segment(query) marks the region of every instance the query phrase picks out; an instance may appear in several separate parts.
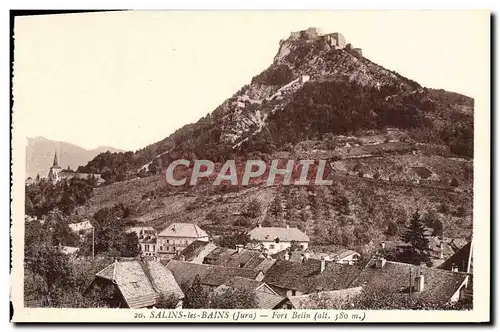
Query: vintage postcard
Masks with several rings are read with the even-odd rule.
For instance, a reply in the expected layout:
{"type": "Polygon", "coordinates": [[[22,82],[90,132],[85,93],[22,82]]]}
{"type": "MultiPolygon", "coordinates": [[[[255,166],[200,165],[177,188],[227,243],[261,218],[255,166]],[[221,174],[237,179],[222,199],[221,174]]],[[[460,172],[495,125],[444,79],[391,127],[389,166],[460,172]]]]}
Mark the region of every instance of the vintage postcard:
{"type": "Polygon", "coordinates": [[[490,316],[490,13],[486,11],[329,11],[131,11],[29,15],[17,12],[13,22],[11,237],[12,241],[11,298],[14,322],[233,322],[237,323],[266,322],[489,322],[490,316]]]}

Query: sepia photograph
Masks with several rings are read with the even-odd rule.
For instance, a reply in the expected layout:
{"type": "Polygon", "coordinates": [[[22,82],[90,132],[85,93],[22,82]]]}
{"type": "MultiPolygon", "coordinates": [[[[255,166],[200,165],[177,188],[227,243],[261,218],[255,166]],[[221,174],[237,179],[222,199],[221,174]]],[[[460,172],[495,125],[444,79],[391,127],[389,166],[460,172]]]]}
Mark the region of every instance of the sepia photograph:
{"type": "Polygon", "coordinates": [[[130,11],[71,13],[16,13],[12,25],[12,243],[11,298],[16,322],[32,321],[279,322],[324,322],[489,321],[490,299],[490,149],[489,126],[490,106],[490,13],[486,11],[324,11],[130,11]]]}

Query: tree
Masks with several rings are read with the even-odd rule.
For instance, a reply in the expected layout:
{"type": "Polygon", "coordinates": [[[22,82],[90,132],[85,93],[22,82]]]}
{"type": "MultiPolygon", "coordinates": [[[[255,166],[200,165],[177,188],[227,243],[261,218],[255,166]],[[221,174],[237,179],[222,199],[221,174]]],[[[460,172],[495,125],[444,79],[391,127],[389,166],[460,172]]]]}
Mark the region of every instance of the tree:
{"type": "Polygon", "coordinates": [[[38,275],[41,279],[43,283],[43,287],[40,291],[44,295],[50,296],[56,283],[62,283],[69,278],[70,272],[70,267],[68,261],[68,257],[61,252],[57,247],[45,244],[41,244],[32,248],[25,253],[25,266],[27,270],[31,271],[34,275],[38,275]]]}
{"type": "Polygon", "coordinates": [[[422,219],[425,225],[428,227],[433,229],[432,236],[441,236],[443,233],[443,225],[439,218],[438,214],[433,210],[431,210],[426,213],[422,219]]]}
{"type": "MultiPolygon", "coordinates": [[[[122,204],[118,204],[110,208],[106,207],[99,210],[93,215],[94,237],[94,248],[96,254],[106,252],[111,256],[124,256],[131,257],[136,256],[139,252],[137,235],[131,234],[126,234],[125,227],[123,220],[124,216],[128,214],[128,209],[122,204]]],[[[84,252],[90,254],[92,250],[92,235],[90,232],[85,239],[84,252]]]]}
{"type": "Polygon", "coordinates": [[[256,199],[254,199],[248,203],[244,211],[243,210],[243,215],[249,218],[253,219],[258,217],[261,215],[262,211],[261,203],[256,199]]]}
{"type": "Polygon", "coordinates": [[[197,274],[194,279],[190,286],[183,285],[182,289],[185,295],[183,303],[183,308],[189,308],[193,309],[208,308],[208,295],[206,291],[202,288],[201,283],[201,277],[197,274]]]}
{"type": "Polygon", "coordinates": [[[180,300],[173,294],[168,295],[162,294],[161,294],[155,305],[156,308],[171,309],[175,309],[179,303],[180,300]]]}
{"type": "Polygon", "coordinates": [[[412,264],[419,265],[422,263],[430,264],[430,254],[429,241],[427,237],[426,237],[424,224],[420,217],[420,215],[417,210],[411,217],[410,222],[406,231],[401,237],[402,241],[403,241],[411,245],[411,249],[409,252],[405,252],[402,256],[402,261],[412,264]]]}
{"type": "Polygon", "coordinates": [[[215,309],[254,309],[258,307],[255,295],[255,293],[249,290],[245,289],[233,288],[229,287],[223,290],[214,292],[210,297],[210,308],[215,309]]]}
{"type": "Polygon", "coordinates": [[[398,229],[396,223],[392,221],[389,221],[385,234],[389,236],[393,236],[397,235],[398,231],[398,229]]]}
{"type": "Polygon", "coordinates": [[[289,250],[292,251],[301,251],[302,249],[302,247],[298,241],[294,240],[293,239],[290,243],[290,245],[289,250]]]}
{"type": "Polygon", "coordinates": [[[242,231],[242,232],[235,233],[231,235],[228,235],[222,236],[218,239],[217,244],[219,246],[233,249],[238,245],[246,245],[246,244],[251,242],[250,237],[250,236],[246,231],[242,231]]]}

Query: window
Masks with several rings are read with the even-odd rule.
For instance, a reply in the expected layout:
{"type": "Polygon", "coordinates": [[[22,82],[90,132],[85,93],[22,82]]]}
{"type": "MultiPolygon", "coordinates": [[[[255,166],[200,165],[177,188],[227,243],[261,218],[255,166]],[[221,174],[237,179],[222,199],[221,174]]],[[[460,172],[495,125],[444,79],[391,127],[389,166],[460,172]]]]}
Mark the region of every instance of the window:
{"type": "Polygon", "coordinates": [[[272,249],[276,248],[275,247],[274,244],[270,244],[269,248],[272,249]]]}
{"type": "Polygon", "coordinates": [[[170,243],[169,240],[166,240],[166,243],[169,244],[170,243]]]}
{"type": "Polygon", "coordinates": [[[153,247],[152,251],[155,251],[155,245],[153,245],[153,247]]]}
{"type": "Polygon", "coordinates": [[[163,251],[163,246],[160,246],[159,249],[159,251],[163,251]]]}
{"type": "Polygon", "coordinates": [[[296,294],[296,290],[291,290],[292,296],[295,296],[296,294]]]}
{"type": "Polygon", "coordinates": [[[185,240],[185,244],[188,245],[188,240],[185,240]]]}
{"type": "Polygon", "coordinates": [[[145,245],[145,251],[149,251],[149,245],[145,245]]]}
{"type": "Polygon", "coordinates": [[[131,282],[132,286],[137,289],[138,288],[139,288],[138,282],[131,282]]]}

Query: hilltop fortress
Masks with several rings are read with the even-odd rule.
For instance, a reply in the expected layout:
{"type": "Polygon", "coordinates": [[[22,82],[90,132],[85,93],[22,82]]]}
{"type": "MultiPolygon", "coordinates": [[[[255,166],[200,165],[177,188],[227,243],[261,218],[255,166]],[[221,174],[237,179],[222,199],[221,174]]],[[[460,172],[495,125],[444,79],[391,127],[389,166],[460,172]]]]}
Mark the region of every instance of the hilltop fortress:
{"type": "Polygon", "coordinates": [[[299,31],[292,32],[290,36],[291,39],[307,39],[312,40],[319,39],[324,40],[326,44],[335,49],[351,49],[357,53],[362,56],[362,48],[353,48],[351,44],[347,43],[345,38],[342,34],[338,32],[325,34],[318,28],[311,27],[307,29],[299,31]]]}

